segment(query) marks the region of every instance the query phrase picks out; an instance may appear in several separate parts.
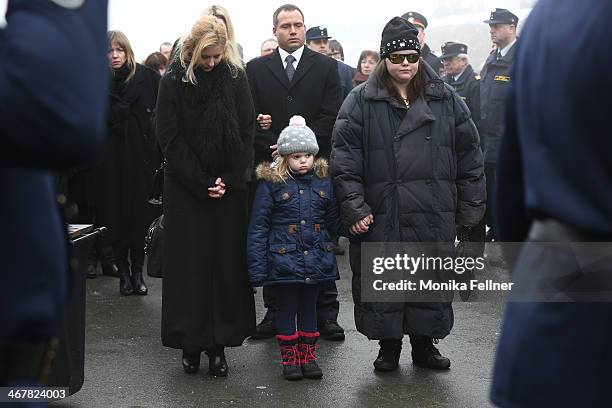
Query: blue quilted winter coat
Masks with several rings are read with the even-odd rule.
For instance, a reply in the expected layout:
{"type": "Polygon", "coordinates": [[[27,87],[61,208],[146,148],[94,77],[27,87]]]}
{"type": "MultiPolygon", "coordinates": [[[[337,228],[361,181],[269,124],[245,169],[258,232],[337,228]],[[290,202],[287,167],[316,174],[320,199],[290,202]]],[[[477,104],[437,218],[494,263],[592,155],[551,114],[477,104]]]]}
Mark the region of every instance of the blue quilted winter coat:
{"type": "Polygon", "coordinates": [[[270,163],[263,163],[258,166],[256,172],[259,182],[253,204],[247,240],[248,262],[251,283],[255,286],[275,284],[298,283],[314,284],[324,281],[340,279],[334,252],[336,238],[339,232],[340,224],[337,205],[333,192],[332,183],[328,173],[328,165],[324,159],[318,159],[310,172],[304,175],[294,175],[283,181],[270,167],[270,163]]]}

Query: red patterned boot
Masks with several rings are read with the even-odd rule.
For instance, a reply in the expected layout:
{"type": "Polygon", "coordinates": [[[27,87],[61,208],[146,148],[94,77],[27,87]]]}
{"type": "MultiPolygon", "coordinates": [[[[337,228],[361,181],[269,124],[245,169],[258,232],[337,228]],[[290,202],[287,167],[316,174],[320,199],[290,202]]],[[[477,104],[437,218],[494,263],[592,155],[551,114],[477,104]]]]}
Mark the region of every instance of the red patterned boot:
{"type": "Polygon", "coordinates": [[[289,336],[279,335],[276,336],[280,347],[283,369],[283,375],[286,380],[300,380],[303,378],[298,351],[298,340],[299,336],[297,331],[295,334],[289,336]]]}
{"type": "Polygon", "coordinates": [[[299,343],[298,347],[299,353],[299,359],[302,373],[305,378],[314,379],[320,379],[323,375],[321,368],[318,365],[316,361],[316,343],[319,337],[319,332],[305,332],[299,331],[299,343]]]}

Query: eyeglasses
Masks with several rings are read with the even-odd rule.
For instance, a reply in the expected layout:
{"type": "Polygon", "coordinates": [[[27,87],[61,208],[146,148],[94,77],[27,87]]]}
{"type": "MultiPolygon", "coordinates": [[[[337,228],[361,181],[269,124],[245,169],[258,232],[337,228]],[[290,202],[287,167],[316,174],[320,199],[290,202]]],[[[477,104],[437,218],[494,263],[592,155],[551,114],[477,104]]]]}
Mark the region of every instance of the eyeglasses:
{"type": "Polygon", "coordinates": [[[409,63],[413,64],[418,62],[420,57],[418,53],[415,53],[411,54],[390,54],[388,57],[391,63],[396,64],[402,64],[406,59],[409,63]]]}

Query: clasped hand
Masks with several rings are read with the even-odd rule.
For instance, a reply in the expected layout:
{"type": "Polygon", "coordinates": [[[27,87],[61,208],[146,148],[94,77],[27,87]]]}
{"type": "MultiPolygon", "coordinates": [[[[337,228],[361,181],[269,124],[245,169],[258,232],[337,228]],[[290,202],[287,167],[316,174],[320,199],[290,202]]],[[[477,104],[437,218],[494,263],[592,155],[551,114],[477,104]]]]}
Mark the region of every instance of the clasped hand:
{"type": "Polygon", "coordinates": [[[364,218],[363,219],[358,221],[353,225],[350,228],[350,232],[354,235],[358,235],[363,234],[368,232],[370,224],[372,224],[373,220],[373,216],[374,215],[370,214],[364,218]]]}
{"type": "Polygon", "coordinates": [[[222,198],[224,195],[226,191],[226,186],[222,179],[218,177],[215,182],[215,187],[209,187],[208,190],[208,194],[210,198],[222,198]]]}

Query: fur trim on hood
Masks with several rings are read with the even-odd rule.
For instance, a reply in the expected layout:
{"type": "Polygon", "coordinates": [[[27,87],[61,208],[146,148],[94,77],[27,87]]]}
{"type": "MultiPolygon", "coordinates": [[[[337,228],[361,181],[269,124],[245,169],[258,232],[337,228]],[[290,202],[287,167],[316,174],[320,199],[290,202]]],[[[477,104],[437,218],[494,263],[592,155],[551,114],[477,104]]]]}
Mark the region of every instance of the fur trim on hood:
{"type": "MultiPolygon", "coordinates": [[[[256,176],[258,180],[263,180],[268,181],[274,183],[280,183],[284,181],[275,171],[274,169],[270,167],[271,163],[269,162],[263,162],[256,167],[256,176]]],[[[329,166],[327,160],[320,158],[315,161],[313,166],[316,177],[323,178],[329,176],[329,166]]]]}

